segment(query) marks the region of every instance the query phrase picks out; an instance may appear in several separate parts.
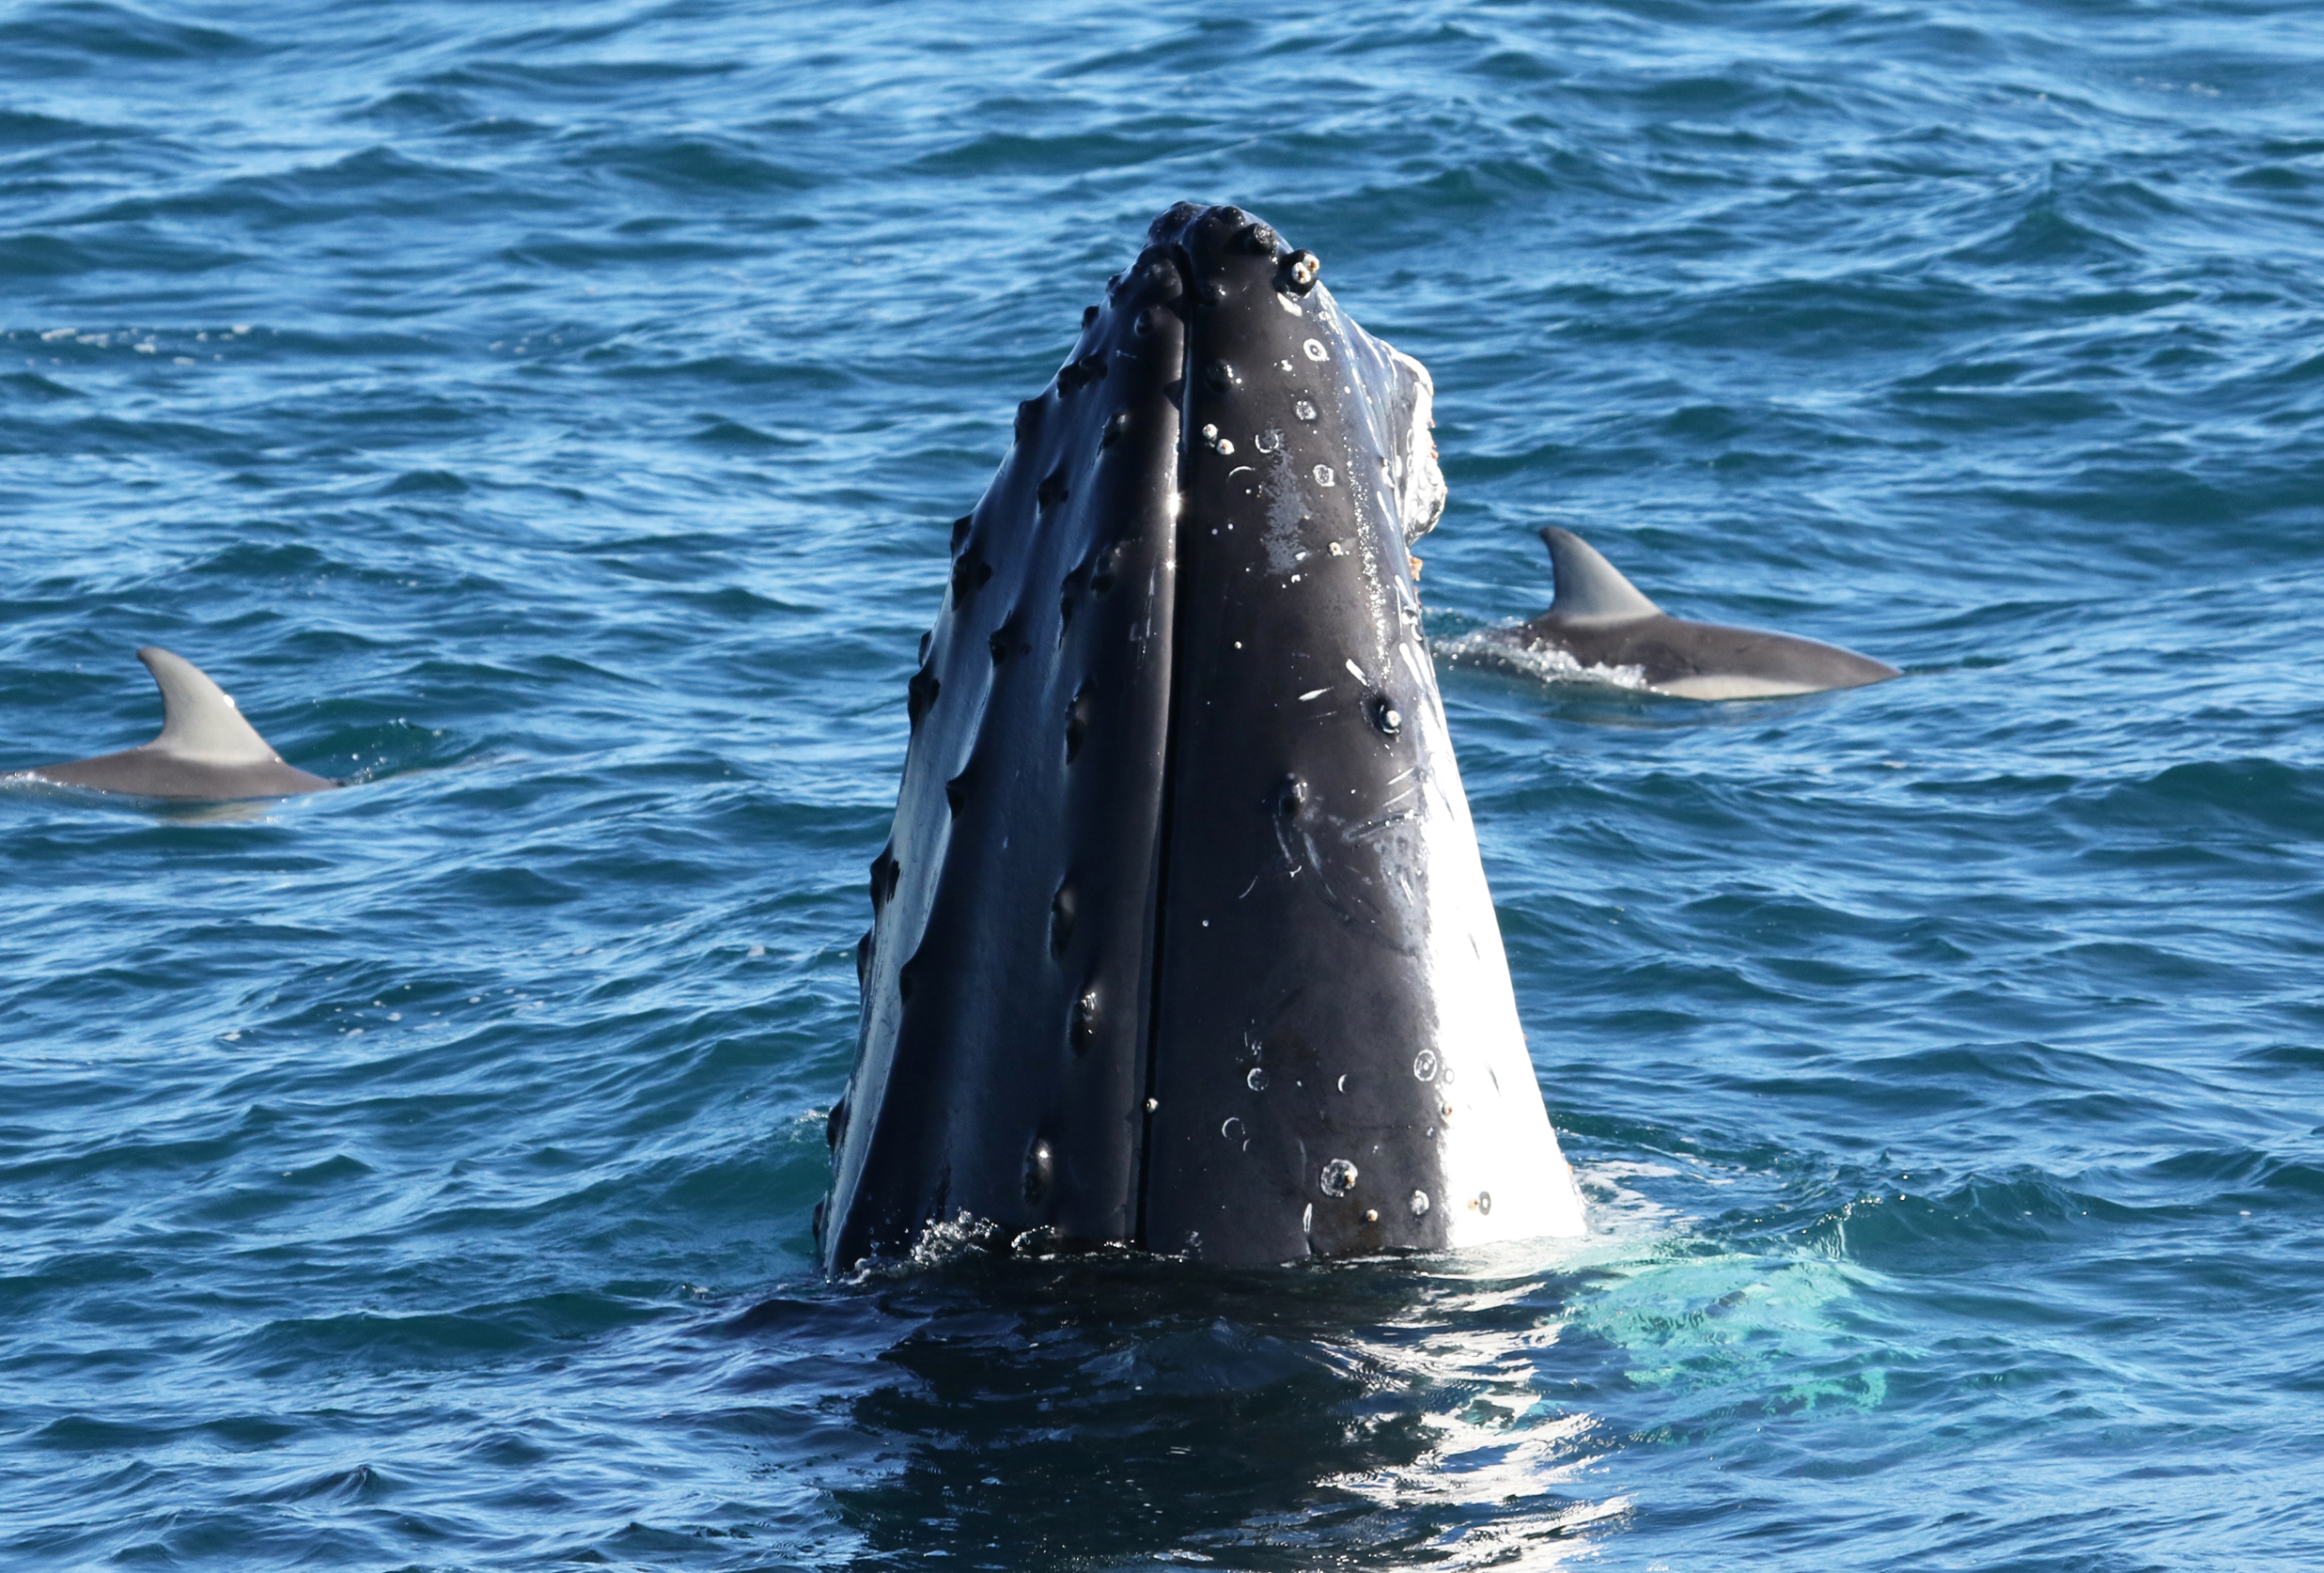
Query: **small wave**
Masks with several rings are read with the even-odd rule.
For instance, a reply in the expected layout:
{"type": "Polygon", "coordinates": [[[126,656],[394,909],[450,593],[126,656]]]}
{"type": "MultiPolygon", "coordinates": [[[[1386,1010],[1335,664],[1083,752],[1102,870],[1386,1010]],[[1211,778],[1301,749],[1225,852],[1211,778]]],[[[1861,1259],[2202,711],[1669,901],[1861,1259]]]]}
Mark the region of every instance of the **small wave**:
{"type": "Polygon", "coordinates": [[[133,129],[36,113],[0,110],[0,148],[23,148],[97,140],[135,134],[133,129]]]}
{"type": "Polygon", "coordinates": [[[451,495],[464,493],[470,490],[466,482],[451,472],[438,469],[425,469],[407,472],[380,488],[380,495],[451,495]]]}
{"type": "Polygon", "coordinates": [[[812,190],[819,182],[813,175],[772,159],[731,140],[696,135],[646,140],[628,145],[592,148],[587,154],[591,164],[654,186],[687,193],[712,192],[764,194],[812,190]]]}
{"type": "Polygon", "coordinates": [[[2202,834],[2236,834],[2305,838],[2324,820],[2324,784],[2315,772],[2265,756],[2177,763],[2151,775],[2120,782],[2093,802],[2074,804],[2078,817],[2099,829],[2136,827],[2182,838],[2202,834]]]}
{"type": "Polygon", "coordinates": [[[30,371],[25,371],[0,377],[0,387],[16,396],[51,401],[84,397],[79,391],[30,371]]]}
{"type": "Polygon", "coordinates": [[[807,444],[800,439],[765,432],[738,421],[724,417],[706,417],[708,424],[692,435],[692,441],[710,446],[747,449],[784,449],[806,447],[807,444]]]}
{"type": "Polygon", "coordinates": [[[977,177],[997,174],[1083,174],[1139,166],[1153,162],[1161,151],[1149,139],[1082,132],[1052,137],[996,132],[977,136],[960,145],[923,154],[912,165],[917,172],[950,177],[977,177]]]}
{"type": "Polygon", "coordinates": [[[88,57],[153,63],[212,59],[257,52],[249,40],[222,29],[169,22],[126,7],[81,2],[32,8],[0,27],[0,50],[85,61],[88,57]]]}

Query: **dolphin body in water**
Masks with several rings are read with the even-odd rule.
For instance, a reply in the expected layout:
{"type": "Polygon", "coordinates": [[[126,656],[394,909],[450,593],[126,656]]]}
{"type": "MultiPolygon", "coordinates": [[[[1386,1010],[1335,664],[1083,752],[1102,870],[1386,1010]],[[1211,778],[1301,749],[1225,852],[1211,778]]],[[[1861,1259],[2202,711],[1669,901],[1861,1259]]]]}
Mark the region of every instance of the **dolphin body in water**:
{"type": "Polygon", "coordinates": [[[1527,623],[1480,635],[1485,641],[1525,651],[1555,653],[1571,662],[1585,677],[1593,671],[1633,677],[1653,693],[1703,700],[1774,697],[1868,685],[1900,676],[1897,668],[1835,646],[1786,634],[1677,619],[1667,615],[1579,536],[1552,525],[1540,531],[1552,559],[1555,589],[1552,608],[1527,623]]]}
{"type": "Polygon", "coordinates": [[[121,752],[66,763],[36,766],[28,773],[40,780],[89,789],[163,799],[214,801],[287,796],[330,789],[339,784],[287,764],[237,709],[233,700],[191,662],[155,646],[135,651],[154,677],[164,699],[164,724],[161,734],[148,743],[121,752]]]}
{"type": "Polygon", "coordinates": [[[1001,1238],[1121,1245],[1232,1265],[1584,1233],[1583,1207],[1533,1071],[1422,626],[1409,547],[1443,511],[1427,370],[1360,329],[1318,280],[1318,262],[1239,209],[1180,205],[1156,220],[1136,263],[1110,282],[1054,382],[1017,410],[1014,444],[975,511],[953,524],[949,588],[907,691],[911,732],[890,840],[870,866],[874,924],[856,950],[863,1002],[855,1068],[828,1122],[834,1176],[815,1225],[827,1270],[911,1251],[939,1223],[1001,1238]]]}

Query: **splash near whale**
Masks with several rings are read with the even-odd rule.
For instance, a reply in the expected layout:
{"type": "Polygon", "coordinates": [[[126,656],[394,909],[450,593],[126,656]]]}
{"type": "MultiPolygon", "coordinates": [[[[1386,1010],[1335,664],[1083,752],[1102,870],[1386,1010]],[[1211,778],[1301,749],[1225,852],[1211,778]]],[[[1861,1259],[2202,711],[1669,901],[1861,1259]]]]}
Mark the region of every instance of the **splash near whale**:
{"type": "Polygon", "coordinates": [[[1156,221],[1135,263],[1110,282],[1053,384],[1018,408],[1013,446],[976,509],[954,524],[949,588],[907,693],[911,735],[891,838],[870,867],[874,923],[857,949],[863,999],[856,1067],[830,1122],[834,1179],[816,1223],[827,1268],[909,1251],[932,1223],[966,1217],[998,1231],[1246,1265],[1583,1232],[1582,1205],[1536,1083],[1421,623],[1409,548],[1443,508],[1426,368],[1357,327],[1318,279],[1319,262],[1240,210],[1179,205],[1156,221]]]}

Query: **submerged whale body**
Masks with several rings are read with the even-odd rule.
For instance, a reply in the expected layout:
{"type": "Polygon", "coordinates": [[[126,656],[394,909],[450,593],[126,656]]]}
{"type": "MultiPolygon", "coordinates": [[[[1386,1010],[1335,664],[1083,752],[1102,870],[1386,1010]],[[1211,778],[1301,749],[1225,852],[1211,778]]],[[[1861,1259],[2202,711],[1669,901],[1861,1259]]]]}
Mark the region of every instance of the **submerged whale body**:
{"type": "Polygon", "coordinates": [[[122,752],[65,763],[34,767],[29,773],[39,780],[95,790],[164,799],[212,801],[286,796],[330,789],[338,784],[285,763],[215,683],[193,663],[156,646],[135,651],[154,677],[164,700],[164,724],[161,734],[148,743],[122,752]]]}
{"type": "Polygon", "coordinates": [[[816,1225],[828,1269],[911,1250],[932,1224],[968,1219],[1005,1237],[1113,1243],[1238,1265],[1583,1232],[1583,1207],[1536,1084],[1422,627],[1408,547],[1443,511],[1426,369],[1361,330],[1317,280],[1318,261],[1238,209],[1179,206],[1154,222],[1146,250],[1109,284],[1054,382],[1017,410],[1014,444],[978,507],[953,526],[950,585],[909,690],[910,739],[890,842],[870,866],[874,926],[858,947],[862,1025],[850,1087],[829,1117],[834,1176],[816,1225]]]}
{"type": "Polygon", "coordinates": [[[1784,696],[1861,686],[1898,677],[1897,668],[1833,646],[1781,633],[1682,620],[1668,615],[1580,537],[1553,525],[1539,532],[1552,558],[1555,587],[1552,607],[1532,621],[1484,635],[1488,641],[1523,650],[1558,653],[1587,676],[1593,672],[1632,675],[1650,692],[1678,697],[1709,700],[1784,696]]]}

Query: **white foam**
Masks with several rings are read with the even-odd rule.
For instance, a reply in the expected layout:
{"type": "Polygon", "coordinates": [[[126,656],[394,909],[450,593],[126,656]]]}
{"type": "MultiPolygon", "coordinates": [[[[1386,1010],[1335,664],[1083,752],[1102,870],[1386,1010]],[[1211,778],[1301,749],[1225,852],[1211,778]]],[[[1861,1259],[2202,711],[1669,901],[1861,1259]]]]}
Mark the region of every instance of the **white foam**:
{"type": "Polygon", "coordinates": [[[1603,687],[1636,693],[1654,693],[1646,681],[1643,666],[1583,664],[1569,652],[1554,646],[1520,646],[1501,636],[1499,631],[1481,631],[1430,643],[1434,653],[1451,664],[1497,668],[1551,684],[1603,687]]]}

